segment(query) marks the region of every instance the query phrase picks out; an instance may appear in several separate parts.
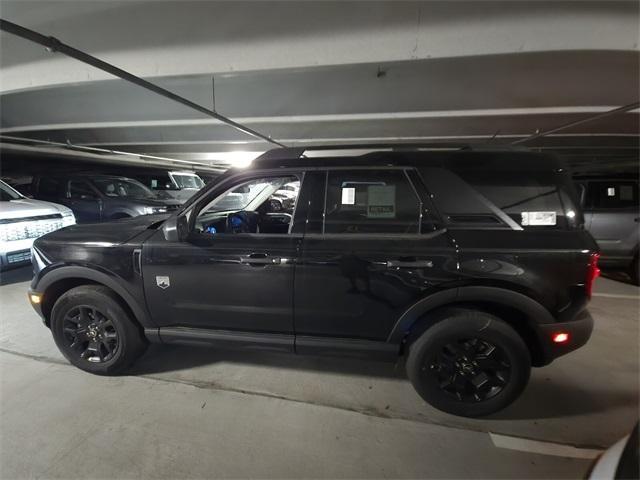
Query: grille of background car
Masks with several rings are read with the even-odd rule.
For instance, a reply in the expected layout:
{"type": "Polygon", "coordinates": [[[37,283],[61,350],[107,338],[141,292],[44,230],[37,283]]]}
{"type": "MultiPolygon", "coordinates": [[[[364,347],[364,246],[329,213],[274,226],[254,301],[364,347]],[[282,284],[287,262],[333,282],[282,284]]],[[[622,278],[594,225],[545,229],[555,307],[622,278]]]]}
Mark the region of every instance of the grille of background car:
{"type": "Polygon", "coordinates": [[[0,241],[13,241],[39,237],[64,227],[61,213],[49,215],[11,219],[4,219],[0,220],[0,241]]]}

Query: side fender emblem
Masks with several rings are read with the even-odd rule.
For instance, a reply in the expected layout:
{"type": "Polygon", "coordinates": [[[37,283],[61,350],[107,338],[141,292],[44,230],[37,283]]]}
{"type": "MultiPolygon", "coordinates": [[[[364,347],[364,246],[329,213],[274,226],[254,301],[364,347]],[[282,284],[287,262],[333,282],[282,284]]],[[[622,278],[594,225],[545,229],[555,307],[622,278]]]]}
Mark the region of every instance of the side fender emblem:
{"type": "Polygon", "coordinates": [[[170,280],[169,276],[156,276],[156,282],[157,286],[163,289],[170,287],[170,280]]]}

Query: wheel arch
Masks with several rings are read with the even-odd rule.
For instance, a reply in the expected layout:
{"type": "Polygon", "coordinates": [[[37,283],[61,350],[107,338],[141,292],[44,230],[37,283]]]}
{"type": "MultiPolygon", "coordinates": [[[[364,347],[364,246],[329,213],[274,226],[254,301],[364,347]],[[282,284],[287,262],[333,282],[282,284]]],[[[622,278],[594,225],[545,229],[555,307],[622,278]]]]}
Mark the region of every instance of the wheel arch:
{"type": "Polygon", "coordinates": [[[546,324],[556,322],[548,310],[536,301],[520,293],[498,287],[468,286],[441,291],[417,302],[404,312],[395,325],[387,340],[388,342],[400,344],[402,354],[405,346],[417,338],[427,329],[441,318],[436,313],[449,308],[460,308],[478,310],[493,314],[500,318],[508,324],[522,337],[529,349],[534,366],[540,366],[549,362],[545,357],[541,340],[538,333],[537,324],[546,324]]]}
{"type": "Polygon", "coordinates": [[[146,331],[155,327],[151,321],[144,305],[140,304],[131,294],[110,275],[87,267],[75,266],[64,266],[51,271],[41,278],[35,290],[41,293],[43,298],[41,310],[47,326],[49,326],[51,312],[56,301],[66,292],[73,288],[83,285],[100,285],[106,287],[113,293],[135,321],[146,331]]]}

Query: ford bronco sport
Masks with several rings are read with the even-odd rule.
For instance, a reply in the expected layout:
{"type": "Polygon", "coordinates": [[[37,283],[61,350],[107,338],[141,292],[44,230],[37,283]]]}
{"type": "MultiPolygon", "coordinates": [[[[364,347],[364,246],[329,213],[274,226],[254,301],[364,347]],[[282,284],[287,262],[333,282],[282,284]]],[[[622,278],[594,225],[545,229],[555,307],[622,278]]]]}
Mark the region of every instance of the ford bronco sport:
{"type": "Polygon", "coordinates": [[[591,334],[593,322],[585,309],[597,271],[597,245],[583,226],[583,218],[571,180],[561,161],[550,155],[519,151],[458,150],[445,152],[381,149],[357,156],[338,157],[321,148],[305,157],[303,148],[269,150],[248,169],[232,169],[202,190],[175,213],[126,219],[112,223],[68,227],[36,240],[33,250],[35,273],[28,296],[50,330],[57,345],[69,362],[88,372],[109,375],[122,372],[142,354],[148,342],[277,349],[300,354],[361,356],[395,361],[404,356],[408,376],[419,394],[432,406],[457,415],[478,416],[493,413],[512,403],[527,385],[531,366],[542,366],[586,343],[591,334]],[[288,209],[272,210],[269,198],[284,185],[293,185],[297,197],[288,209]]]}

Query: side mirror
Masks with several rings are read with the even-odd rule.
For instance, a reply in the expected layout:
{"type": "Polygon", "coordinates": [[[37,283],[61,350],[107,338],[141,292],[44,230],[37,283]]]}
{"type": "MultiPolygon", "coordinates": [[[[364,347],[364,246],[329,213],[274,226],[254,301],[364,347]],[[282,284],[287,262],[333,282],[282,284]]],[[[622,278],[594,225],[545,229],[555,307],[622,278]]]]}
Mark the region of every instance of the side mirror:
{"type": "Polygon", "coordinates": [[[187,215],[183,213],[177,217],[173,216],[166,220],[163,225],[162,228],[165,240],[172,242],[181,242],[187,239],[189,231],[188,220],[187,215]]]}
{"type": "Polygon", "coordinates": [[[186,214],[182,214],[177,217],[177,227],[178,241],[184,241],[188,237],[189,231],[188,219],[186,214]]]}

